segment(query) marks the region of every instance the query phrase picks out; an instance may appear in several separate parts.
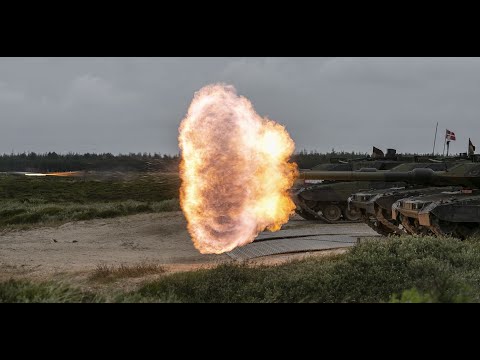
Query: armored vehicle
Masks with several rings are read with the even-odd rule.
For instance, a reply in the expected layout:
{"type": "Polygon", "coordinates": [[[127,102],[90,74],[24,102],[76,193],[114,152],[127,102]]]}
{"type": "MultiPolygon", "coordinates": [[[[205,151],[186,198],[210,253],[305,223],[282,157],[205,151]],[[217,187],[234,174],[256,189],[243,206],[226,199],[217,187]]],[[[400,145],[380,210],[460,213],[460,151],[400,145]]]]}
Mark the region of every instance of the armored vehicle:
{"type": "MultiPolygon", "coordinates": [[[[361,215],[357,210],[348,208],[347,200],[351,194],[362,189],[375,188],[386,188],[386,184],[363,182],[345,182],[316,180],[312,179],[297,184],[292,190],[292,198],[297,206],[296,213],[308,220],[314,220],[329,223],[333,223],[346,221],[355,222],[361,221],[361,215]]],[[[332,159],[332,163],[324,164],[320,164],[310,169],[313,171],[353,171],[363,169],[374,170],[389,170],[405,162],[414,162],[418,158],[414,157],[405,158],[397,156],[395,149],[388,149],[386,154],[374,146],[372,155],[367,157],[352,160],[332,159]]]]}
{"type": "MultiPolygon", "coordinates": [[[[310,179],[296,185],[292,191],[292,198],[296,205],[296,213],[308,220],[315,220],[330,223],[334,223],[346,221],[357,222],[362,220],[362,215],[358,208],[348,206],[348,200],[351,194],[368,189],[372,190],[389,188],[393,186],[404,187],[404,183],[393,184],[386,182],[372,181],[351,181],[347,182],[336,180],[316,180],[310,179]]],[[[385,157],[379,159],[378,149],[374,148],[373,156],[352,161],[332,164],[321,164],[315,167],[310,171],[352,171],[357,170],[366,172],[376,170],[408,171],[422,167],[430,168],[436,171],[444,170],[448,167],[444,162],[437,160],[419,156],[399,157],[394,149],[388,149],[385,157]]]]}
{"type": "MultiPolygon", "coordinates": [[[[443,171],[436,172],[430,168],[417,168],[408,172],[394,171],[373,171],[331,172],[310,171],[301,173],[300,177],[306,179],[352,181],[374,181],[390,183],[402,182],[409,186],[418,186],[424,188],[414,189],[409,189],[414,192],[401,193],[397,196],[407,196],[396,200],[392,207],[390,223],[396,226],[396,228],[414,234],[447,235],[457,237],[462,239],[479,233],[480,227],[480,163],[470,162],[464,162],[443,171]]],[[[386,227],[393,232],[397,232],[386,224],[382,222],[380,233],[386,227]]],[[[393,195],[397,189],[393,188],[389,190],[393,195]]]]}
{"type": "MultiPolygon", "coordinates": [[[[377,232],[383,235],[400,235],[406,233],[402,225],[392,218],[392,205],[398,200],[407,197],[428,194],[437,193],[448,190],[454,191],[458,189],[454,187],[447,189],[443,187],[436,187],[430,188],[426,186],[418,185],[413,185],[405,183],[400,187],[395,187],[391,186],[386,189],[371,189],[353,194],[348,200],[348,207],[353,211],[358,211],[361,215],[363,221],[377,232]]],[[[449,162],[445,163],[433,163],[407,164],[401,165],[391,171],[410,171],[417,168],[427,168],[436,171],[445,171],[457,165],[457,162],[449,162]]]]}

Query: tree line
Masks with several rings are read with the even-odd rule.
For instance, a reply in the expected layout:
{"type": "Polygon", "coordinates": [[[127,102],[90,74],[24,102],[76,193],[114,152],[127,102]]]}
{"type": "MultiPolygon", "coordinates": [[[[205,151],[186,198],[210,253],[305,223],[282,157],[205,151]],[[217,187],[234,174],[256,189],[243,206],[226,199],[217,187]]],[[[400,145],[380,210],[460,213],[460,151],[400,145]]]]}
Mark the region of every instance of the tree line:
{"type": "MultiPolygon", "coordinates": [[[[109,153],[96,154],[92,153],[79,154],[75,153],[59,154],[52,152],[40,154],[32,152],[29,153],[0,155],[0,172],[16,171],[49,172],[80,171],[84,170],[89,171],[133,171],[137,172],[160,171],[177,172],[180,160],[180,155],[170,155],[154,153],[133,153],[116,155],[109,153]]],[[[335,151],[333,148],[330,152],[322,153],[315,151],[309,151],[303,150],[294,154],[290,160],[296,162],[301,169],[309,169],[316,165],[323,163],[328,163],[337,159],[348,160],[363,158],[367,157],[371,154],[355,152],[335,151]]]]}
{"type": "Polygon", "coordinates": [[[110,153],[94,154],[95,153],[78,154],[74,153],[64,154],[59,154],[52,152],[42,154],[32,153],[12,154],[8,154],[0,155],[0,172],[15,171],[50,172],[79,171],[134,171],[138,172],[155,171],[178,171],[179,155],[167,155],[144,153],[135,153],[115,155],[110,153]]]}
{"type": "Polygon", "coordinates": [[[329,163],[335,160],[350,160],[362,158],[369,156],[369,154],[356,152],[336,151],[333,148],[330,152],[322,153],[315,151],[311,151],[303,150],[294,154],[291,159],[292,161],[297,163],[300,169],[309,169],[319,164],[325,163],[329,163]]]}

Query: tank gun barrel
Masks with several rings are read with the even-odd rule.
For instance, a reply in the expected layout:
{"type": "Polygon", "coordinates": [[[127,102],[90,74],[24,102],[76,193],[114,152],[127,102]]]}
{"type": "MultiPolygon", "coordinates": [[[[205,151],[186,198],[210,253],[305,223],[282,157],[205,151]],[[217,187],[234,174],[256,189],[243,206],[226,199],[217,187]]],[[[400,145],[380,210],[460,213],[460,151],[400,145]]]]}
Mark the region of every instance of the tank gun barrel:
{"type": "Polygon", "coordinates": [[[460,186],[480,188],[480,176],[457,176],[446,171],[435,172],[431,169],[425,168],[420,168],[405,172],[377,171],[371,169],[366,169],[358,171],[304,171],[299,174],[299,179],[304,180],[327,180],[350,181],[372,181],[395,182],[405,182],[409,184],[420,185],[443,186],[456,185],[460,186]]]}

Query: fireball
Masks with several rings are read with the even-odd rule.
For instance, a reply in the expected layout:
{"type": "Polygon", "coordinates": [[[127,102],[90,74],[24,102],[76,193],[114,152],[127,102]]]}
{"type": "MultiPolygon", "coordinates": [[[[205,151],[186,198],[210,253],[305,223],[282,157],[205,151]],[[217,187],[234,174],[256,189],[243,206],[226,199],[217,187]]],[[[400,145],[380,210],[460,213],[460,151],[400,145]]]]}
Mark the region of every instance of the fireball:
{"type": "Polygon", "coordinates": [[[233,86],[221,84],[207,85],[196,93],[187,113],[180,126],[179,133],[179,145],[181,152],[180,176],[182,181],[180,192],[180,203],[188,224],[188,230],[195,246],[202,254],[212,253],[219,254],[247,244],[253,241],[258,233],[265,230],[278,231],[294,212],[295,206],[288,193],[298,175],[297,165],[288,161],[294,150],[294,143],[283,126],[273,121],[258,115],[249,100],[237,94],[233,86]]]}

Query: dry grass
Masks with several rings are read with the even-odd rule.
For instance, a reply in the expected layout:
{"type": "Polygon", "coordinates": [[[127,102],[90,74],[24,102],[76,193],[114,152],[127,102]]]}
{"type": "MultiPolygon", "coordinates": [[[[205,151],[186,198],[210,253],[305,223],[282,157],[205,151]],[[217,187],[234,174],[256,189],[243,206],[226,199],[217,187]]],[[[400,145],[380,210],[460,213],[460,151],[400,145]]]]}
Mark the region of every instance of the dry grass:
{"type": "Polygon", "coordinates": [[[102,180],[86,180],[71,178],[35,178],[7,176],[0,176],[0,230],[9,230],[29,228],[33,225],[52,225],[73,221],[80,221],[98,218],[109,218],[149,212],[153,213],[167,211],[175,211],[179,210],[178,194],[180,183],[178,174],[168,174],[157,173],[136,175],[129,178],[112,180],[107,178],[102,180]]]}
{"type": "Polygon", "coordinates": [[[141,202],[130,200],[119,202],[93,203],[84,204],[72,203],[53,204],[30,201],[29,203],[16,201],[2,201],[0,198],[0,231],[19,230],[28,229],[37,226],[53,226],[73,221],[82,221],[100,218],[109,218],[132,215],[142,213],[155,213],[181,210],[178,199],[174,199],[157,202],[141,202]]]}
{"type": "Polygon", "coordinates": [[[12,279],[4,282],[0,282],[0,303],[74,303],[105,302],[105,299],[100,296],[89,291],[83,291],[79,289],[63,283],[50,281],[44,282],[35,282],[24,280],[14,280],[12,279]]]}
{"type": "Polygon", "coordinates": [[[163,274],[166,270],[163,266],[156,264],[141,264],[130,266],[122,264],[118,266],[111,266],[102,264],[97,266],[93,273],[87,278],[91,281],[104,283],[113,282],[120,279],[129,278],[140,278],[149,275],[163,274]]]}

